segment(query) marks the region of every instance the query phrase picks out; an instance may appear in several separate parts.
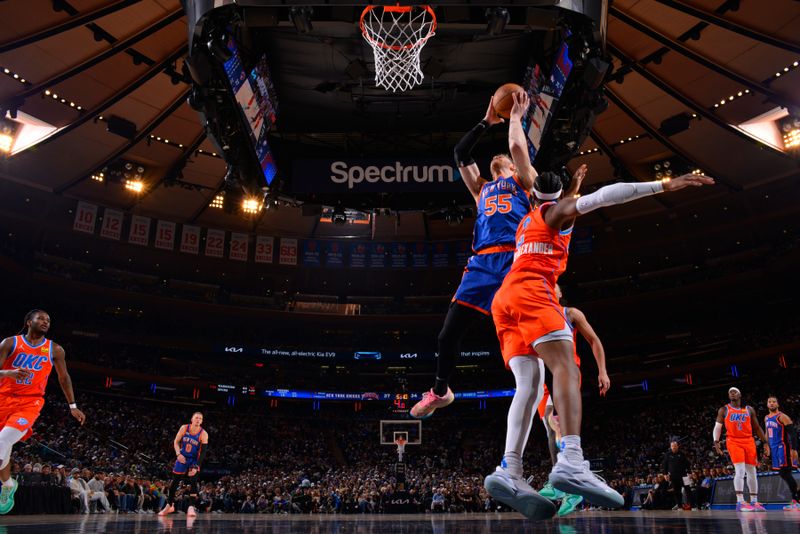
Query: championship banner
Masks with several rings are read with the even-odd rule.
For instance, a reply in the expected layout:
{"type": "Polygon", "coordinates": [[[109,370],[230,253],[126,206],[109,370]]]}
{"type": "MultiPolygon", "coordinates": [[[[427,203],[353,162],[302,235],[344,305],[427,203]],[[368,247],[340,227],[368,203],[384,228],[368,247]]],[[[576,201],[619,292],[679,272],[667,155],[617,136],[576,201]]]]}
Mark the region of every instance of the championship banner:
{"type": "Polygon", "coordinates": [[[280,238],[279,263],[282,265],[297,265],[298,247],[297,239],[291,238],[280,238]]]}
{"type": "Polygon", "coordinates": [[[223,258],[224,254],[224,249],[225,231],[216,229],[208,229],[207,231],[205,249],[205,255],[210,257],[223,258]]]}
{"type": "Polygon", "coordinates": [[[101,237],[107,238],[120,241],[121,237],[121,233],[123,220],[123,212],[121,211],[108,208],[104,209],[103,219],[100,232],[101,237]]]}
{"type": "Polygon", "coordinates": [[[390,250],[390,266],[394,268],[404,268],[408,267],[408,248],[406,243],[392,243],[390,250]]]}
{"type": "Polygon", "coordinates": [[[97,205],[79,201],[77,205],[73,228],[74,230],[86,233],[94,233],[95,229],[97,214],[97,205]]]}
{"type": "Polygon", "coordinates": [[[229,253],[229,259],[237,261],[248,261],[248,235],[240,233],[232,233],[231,237],[229,253]]]}
{"type": "Polygon", "coordinates": [[[351,243],[350,248],[349,263],[350,267],[357,268],[364,268],[367,264],[367,246],[363,243],[351,243]]]}
{"type": "Polygon", "coordinates": [[[369,248],[369,268],[382,268],[386,267],[386,245],[382,243],[372,243],[369,248]]]}
{"type": "Polygon", "coordinates": [[[429,266],[428,260],[428,256],[429,248],[427,243],[421,242],[413,243],[413,247],[411,255],[411,262],[412,267],[417,268],[425,268],[429,266]]]}
{"type": "Polygon", "coordinates": [[[326,267],[337,268],[343,267],[344,263],[344,249],[341,243],[337,241],[330,241],[326,243],[325,250],[325,261],[326,267]]]}
{"type": "Polygon", "coordinates": [[[460,174],[449,157],[401,160],[393,159],[350,159],[346,160],[326,159],[297,159],[292,162],[292,183],[295,192],[334,193],[393,192],[463,192],[460,174]]]}
{"type": "Polygon", "coordinates": [[[176,232],[176,226],[174,222],[158,220],[156,230],[155,247],[159,249],[168,250],[173,250],[176,232]]]}
{"type": "Polygon", "coordinates": [[[180,251],[184,253],[195,254],[199,254],[200,232],[200,227],[189,225],[183,225],[181,238],[180,251]]]}
{"type": "Polygon", "coordinates": [[[456,248],[455,258],[457,266],[466,266],[467,262],[469,258],[472,254],[470,243],[466,241],[462,241],[457,243],[456,248]]]}
{"type": "Polygon", "coordinates": [[[318,267],[321,263],[321,251],[320,242],[315,240],[305,240],[303,243],[303,265],[318,267]]]}
{"type": "Polygon", "coordinates": [[[257,236],[256,240],[255,263],[273,263],[274,238],[269,236],[257,236]]]}
{"type": "Polygon", "coordinates": [[[433,267],[449,267],[449,252],[450,244],[446,242],[437,242],[432,245],[431,263],[433,267]]]}
{"type": "Polygon", "coordinates": [[[148,217],[133,215],[129,232],[129,237],[128,239],[129,243],[136,244],[142,246],[147,246],[149,243],[150,227],[151,219],[148,217]]]}

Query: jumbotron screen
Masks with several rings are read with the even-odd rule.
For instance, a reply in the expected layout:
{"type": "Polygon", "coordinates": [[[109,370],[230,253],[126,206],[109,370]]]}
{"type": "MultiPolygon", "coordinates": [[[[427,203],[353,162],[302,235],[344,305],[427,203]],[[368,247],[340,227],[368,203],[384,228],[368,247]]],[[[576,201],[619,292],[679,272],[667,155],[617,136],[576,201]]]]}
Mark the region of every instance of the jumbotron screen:
{"type": "Polygon", "coordinates": [[[267,140],[267,134],[274,125],[277,113],[277,102],[265,55],[263,55],[250,73],[246,74],[241,56],[234,40],[230,38],[226,44],[232,55],[229,60],[224,63],[225,72],[236,100],[249,127],[250,140],[267,185],[271,184],[277,173],[275,162],[267,140]]]}

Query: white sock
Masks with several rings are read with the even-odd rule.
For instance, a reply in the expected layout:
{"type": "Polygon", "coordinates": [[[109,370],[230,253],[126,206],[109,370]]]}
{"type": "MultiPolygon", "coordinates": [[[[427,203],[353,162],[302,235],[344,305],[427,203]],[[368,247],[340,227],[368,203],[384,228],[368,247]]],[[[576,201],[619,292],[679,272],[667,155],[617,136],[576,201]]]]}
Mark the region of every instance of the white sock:
{"type": "Polygon", "coordinates": [[[584,460],[583,453],[581,446],[581,437],[577,435],[565,435],[562,439],[562,444],[563,448],[562,452],[566,460],[571,464],[577,466],[581,464],[584,460]]]}
{"type": "Polygon", "coordinates": [[[738,493],[736,495],[737,503],[744,503],[745,501],[743,495],[744,494],[738,493]]]}
{"type": "Polygon", "coordinates": [[[510,360],[509,365],[515,378],[516,390],[508,413],[506,443],[503,464],[507,471],[514,476],[521,477],[523,473],[522,464],[522,458],[524,451],[533,422],[533,413],[543,393],[544,365],[540,359],[532,356],[517,356],[510,360]]]}
{"type": "Polygon", "coordinates": [[[752,465],[746,464],[745,467],[745,471],[747,478],[747,483],[750,496],[753,503],[758,502],[758,481],[757,476],[756,467],[752,465]]]}
{"type": "Polygon", "coordinates": [[[14,483],[13,479],[11,478],[10,478],[2,483],[2,485],[6,487],[13,487],[14,483]]]}

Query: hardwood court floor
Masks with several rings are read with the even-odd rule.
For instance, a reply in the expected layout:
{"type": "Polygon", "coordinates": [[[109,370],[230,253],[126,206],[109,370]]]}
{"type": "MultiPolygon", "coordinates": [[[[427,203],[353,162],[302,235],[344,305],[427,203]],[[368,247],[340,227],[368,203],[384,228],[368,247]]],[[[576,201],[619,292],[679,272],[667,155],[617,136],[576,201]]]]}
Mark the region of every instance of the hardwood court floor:
{"type": "Polygon", "coordinates": [[[538,522],[528,521],[518,514],[362,515],[328,516],[288,515],[201,515],[189,523],[184,515],[174,514],[166,518],[149,515],[132,515],[0,516],[0,534],[72,533],[183,534],[189,533],[230,534],[276,533],[285,534],[444,534],[448,533],[471,534],[498,534],[551,532],[560,534],[629,532],[658,534],[669,533],[797,534],[800,530],[800,512],[772,511],[760,514],[739,514],[727,511],[701,511],[697,512],[578,512],[566,518],[538,522]]]}

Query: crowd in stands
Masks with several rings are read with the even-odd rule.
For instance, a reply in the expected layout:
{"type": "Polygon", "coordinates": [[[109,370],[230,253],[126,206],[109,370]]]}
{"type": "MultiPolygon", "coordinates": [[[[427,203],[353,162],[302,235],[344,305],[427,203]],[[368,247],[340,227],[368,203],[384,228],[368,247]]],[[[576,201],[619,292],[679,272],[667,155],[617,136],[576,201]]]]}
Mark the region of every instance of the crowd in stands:
{"type": "MultiPolygon", "coordinates": [[[[247,406],[205,409],[204,427],[210,435],[208,460],[201,474],[198,508],[207,513],[378,513],[387,511],[399,488],[394,473],[396,449],[378,445],[378,417],[333,414],[310,417],[300,406],[271,413],[260,403],[247,406]]],[[[173,454],[172,441],[180,424],[186,423],[197,406],[78,393],[89,422],[79,428],[69,416],[59,395],[51,394],[31,440],[14,448],[13,471],[23,485],[59,485],[69,487],[76,512],[155,512],[164,504],[173,454]]],[[[632,411],[629,403],[602,402],[586,405],[583,430],[586,455],[626,498],[626,507],[671,508],[674,502],[668,476],[660,467],[670,441],[678,440],[692,467],[684,501],[696,508],[707,505],[714,479],[731,473],[726,457],[718,458],[711,450],[711,430],[717,409],[726,402],[725,386],[709,391],[676,397],[642,399],[632,411]],[[647,491],[633,491],[646,485],[647,491]]],[[[505,404],[497,403],[479,417],[460,415],[458,405],[424,423],[424,444],[406,447],[408,505],[420,512],[482,512],[503,509],[484,492],[482,481],[501,459],[505,424],[505,404]]],[[[742,387],[746,400],[764,417],[767,394],[778,394],[784,410],[791,415],[800,413],[800,396],[791,389],[791,372],[773,387],[760,380],[742,387]]],[[[536,422],[524,463],[535,488],[544,485],[550,466],[541,425],[536,422]]],[[[176,508],[184,510],[188,503],[180,490],[176,508]]]]}

